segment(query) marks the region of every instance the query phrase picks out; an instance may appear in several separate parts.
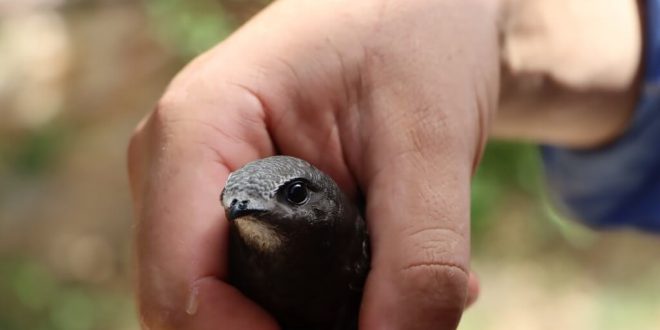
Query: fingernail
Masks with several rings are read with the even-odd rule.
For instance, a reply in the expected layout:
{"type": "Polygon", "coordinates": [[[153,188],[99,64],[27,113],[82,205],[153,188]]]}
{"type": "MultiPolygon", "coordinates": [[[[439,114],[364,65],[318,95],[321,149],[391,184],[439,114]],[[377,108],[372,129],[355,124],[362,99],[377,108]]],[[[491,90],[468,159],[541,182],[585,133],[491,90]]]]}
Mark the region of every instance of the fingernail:
{"type": "Polygon", "coordinates": [[[186,307],[186,313],[189,315],[195,315],[197,311],[199,303],[199,299],[198,298],[199,294],[199,290],[196,286],[191,289],[188,299],[186,307]]]}

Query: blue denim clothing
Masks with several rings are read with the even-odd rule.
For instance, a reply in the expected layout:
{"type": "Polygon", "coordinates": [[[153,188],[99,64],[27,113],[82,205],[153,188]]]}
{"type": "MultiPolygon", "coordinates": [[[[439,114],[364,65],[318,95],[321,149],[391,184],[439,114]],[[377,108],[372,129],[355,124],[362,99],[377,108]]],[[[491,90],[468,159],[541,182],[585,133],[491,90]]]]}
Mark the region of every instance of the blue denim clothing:
{"type": "Polygon", "coordinates": [[[660,0],[647,0],[645,54],[643,85],[639,101],[631,125],[624,135],[608,146],[593,150],[573,150],[547,146],[542,147],[542,156],[548,181],[553,197],[573,216],[590,226],[599,228],[630,227],[660,233],[660,0]]]}

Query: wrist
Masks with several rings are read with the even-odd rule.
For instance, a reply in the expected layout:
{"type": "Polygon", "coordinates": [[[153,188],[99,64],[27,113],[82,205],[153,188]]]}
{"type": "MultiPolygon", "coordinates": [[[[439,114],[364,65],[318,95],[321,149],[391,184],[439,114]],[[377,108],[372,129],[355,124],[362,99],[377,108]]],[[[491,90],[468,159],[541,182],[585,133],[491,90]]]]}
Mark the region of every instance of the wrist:
{"type": "Polygon", "coordinates": [[[581,0],[508,0],[503,10],[503,19],[501,27],[503,36],[503,63],[511,72],[514,77],[534,75],[545,77],[567,88],[578,90],[611,90],[620,91],[630,87],[634,82],[640,65],[642,44],[640,17],[636,0],[585,1],[581,0]]]}
{"type": "Polygon", "coordinates": [[[641,26],[637,3],[633,0],[608,0],[606,5],[599,1],[563,0],[509,0],[506,6],[502,27],[504,43],[502,65],[505,69],[502,81],[502,91],[498,117],[494,124],[493,135],[500,138],[526,139],[536,142],[578,148],[590,148],[605,144],[621,135],[627,127],[637,101],[639,71],[641,59],[641,26]]]}

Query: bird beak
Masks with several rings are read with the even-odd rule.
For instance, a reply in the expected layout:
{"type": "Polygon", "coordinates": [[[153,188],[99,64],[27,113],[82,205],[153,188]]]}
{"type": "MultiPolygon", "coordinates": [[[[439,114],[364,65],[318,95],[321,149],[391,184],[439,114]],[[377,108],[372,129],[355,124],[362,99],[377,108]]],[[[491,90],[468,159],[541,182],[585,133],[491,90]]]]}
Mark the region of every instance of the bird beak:
{"type": "Polygon", "coordinates": [[[250,207],[250,203],[246,200],[242,201],[233,200],[229,207],[226,211],[227,219],[230,221],[249,215],[254,215],[265,211],[257,208],[250,207]]]}

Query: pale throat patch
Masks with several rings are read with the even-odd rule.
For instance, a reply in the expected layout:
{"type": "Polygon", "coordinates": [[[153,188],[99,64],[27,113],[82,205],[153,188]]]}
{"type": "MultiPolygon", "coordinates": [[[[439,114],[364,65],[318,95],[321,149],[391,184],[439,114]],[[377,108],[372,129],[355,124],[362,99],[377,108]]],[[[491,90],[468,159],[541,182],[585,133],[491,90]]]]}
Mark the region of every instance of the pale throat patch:
{"type": "Polygon", "coordinates": [[[246,244],[257,250],[264,252],[274,252],[282,246],[283,242],[283,238],[274,228],[251,216],[245,216],[234,220],[234,221],[241,237],[242,237],[246,244]]]}

